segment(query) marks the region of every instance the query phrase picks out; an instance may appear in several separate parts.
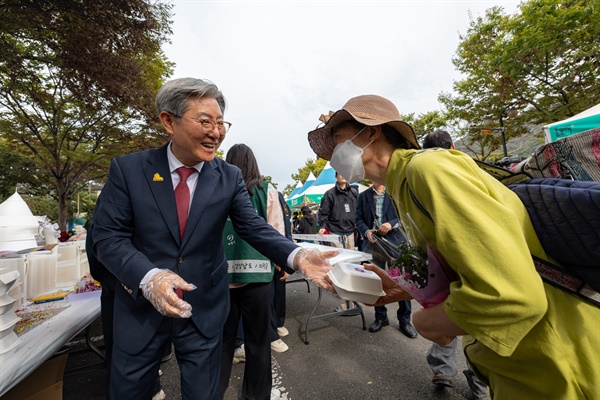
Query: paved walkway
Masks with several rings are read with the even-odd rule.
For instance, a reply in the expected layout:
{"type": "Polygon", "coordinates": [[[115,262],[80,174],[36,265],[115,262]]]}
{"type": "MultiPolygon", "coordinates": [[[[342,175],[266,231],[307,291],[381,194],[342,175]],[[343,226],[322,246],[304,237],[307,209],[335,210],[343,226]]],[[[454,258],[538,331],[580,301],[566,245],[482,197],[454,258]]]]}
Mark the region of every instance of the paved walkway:
{"type": "MultiPolygon", "coordinates": [[[[431,343],[422,338],[410,339],[400,333],[395,315],[398,304],[387,306],[391,324],[375,334],[363,329],[360,317],[338,317],[318,322],[310,327],[310,345],[303,342],[306,321],[317,299],[317,288],[313,284],[309,294],[304,284],[293,284],[287,286],[287,315],[286,326],[291,333],[283,339],[291,348],[285,353],[273,353],[273,383],[282,393],[281,400],[330,399],[472,399],[467,384],[462,372],[455,380],[454,387],[438,391],[431,385],[431,373],[424,358],[431,343]]],[[[91,399],[103,399],[105,395],[104,381],[105,370],[64,377],[64,400],[91,399]]],[[[162,383],[168,399],[180,399],[179,386],[179,372],[175,358],[162,365],[162,383]]],[[[237,400],[241,387],[244,364],[233,365],[231,382],[224,400],[237,400]]],[[[342,301],[333,294],[324,293],[317,315],[330,312],[342,301]]],[[[374,321],[374,310],[370,307],[364,307],[367,327],[374,321]]],[[[464,356],[458,350],[457,357],[459,372],[465,368],[464,356]]],[[[69,360],[69,365],[78,364],[83,356],[76,356],[69,360]]],[[[413,308],[420,307],[413,300],[413,308]]]]}

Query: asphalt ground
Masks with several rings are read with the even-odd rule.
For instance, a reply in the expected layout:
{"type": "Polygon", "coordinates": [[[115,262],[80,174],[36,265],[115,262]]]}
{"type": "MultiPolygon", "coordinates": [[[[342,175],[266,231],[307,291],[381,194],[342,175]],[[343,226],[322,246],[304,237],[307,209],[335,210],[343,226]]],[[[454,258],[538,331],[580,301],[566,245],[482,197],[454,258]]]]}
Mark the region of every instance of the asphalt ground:
{"type": "MultiPolygon", "coordinates": [[[[272,353],[273,386],[281,390],[281,400],[333,399],[473,399],[462,371],[466,367],[463,352],[457,349],[457,360],[459,375],[455,378],[453,388],[435,389],[431,382],[432,375],[425,358],[430,342],[422,338],[410,339],[401,334],[395,317],[397,304],[387,306],[390,325],[375,333],[368,332],[368,326],[375,320],[373,307],[363,307],[367,330],[363,330],[360,316],[340,316],[315,322],[309,328],[309,345],[304,343],[306,322],[317,301],[318,292],[317,287],[311,284],[309,294],[304,283],[287,284],[287,311],[286,326],[290,334],[283,339],[290,349],[283,353],[272,353]]],[[[63,399],[68,400],[89,400],[104,399],[106,392],[105,382],[106,372],[103,368],[83,373],[66,373],[63,382],[63,399]]],[[[179,371],[175,357],[161,365],[162,372],[161,383],[168,399],[180,399],[179,371]]],[[[226,393],[225,400],[236,400],[240,398],[241,385],[245,364],[241,363],[233,366],[229,389],[226,393]]],[[[98,362],[99,358],[91,353],[69,355],[67,370],[98,362]]],[[[320,303],[315,315],[330,313],[342,301],[333,294],[324,292],[320,303]]],[[[98,318],[92,325],[92,336],[101,336],[101,326],[98,318]]],[[[71,348],[84,347],[81,338],[77,338],[71,348]]],[[[413,301],[413,310],[421,306],[413,301]]]]}

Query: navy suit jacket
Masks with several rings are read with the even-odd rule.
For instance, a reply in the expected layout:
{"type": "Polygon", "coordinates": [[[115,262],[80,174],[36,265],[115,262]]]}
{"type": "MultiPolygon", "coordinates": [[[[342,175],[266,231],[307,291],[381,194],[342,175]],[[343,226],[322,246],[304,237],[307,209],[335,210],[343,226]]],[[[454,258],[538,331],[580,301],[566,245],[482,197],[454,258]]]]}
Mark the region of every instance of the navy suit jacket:
{"type": "MultiPolygon", "coordinates": [[[[355,220],[357,228],[362,237],[366,239],[366,232],[372,228],[375,220],[375,205],[373,197],[375,192],[373,188],[371,187],[359,194],[355,220]]],[[[386,192],[382,209],[382,216],[376,216],[381,219],[381,223],[389,222],[394,229],[400,220],[397,215],[392,200],[386,192]]]]}
{"type": "Polygon", "coordinates": [[[180,238],[176,205],[165,145],[161,148],[125,155],[112,160],[108,180],[102,191],[94,216],[93,245],[96,256],[116,277],[121,284],[115,289],[114,330],[115,346],[130,355],[139,353],[157,331],[164,318],[143,296],[139,285],[143,277],[153,268],[169,269],[198,288],[184,294],[184,299],[192,305],[192,321],[203,335],[210,338],[220,335],[229,310],[229,291],[226,277],[228,266],[223,249],[222,238],[225,221],[229,215],[237,234],[278,265],[286,265],[288,256],[297,246],[281,235],[259,216],[249,199],[240,169],[217,158],[204,164],[198,179],[183,239],[180,238]]]}

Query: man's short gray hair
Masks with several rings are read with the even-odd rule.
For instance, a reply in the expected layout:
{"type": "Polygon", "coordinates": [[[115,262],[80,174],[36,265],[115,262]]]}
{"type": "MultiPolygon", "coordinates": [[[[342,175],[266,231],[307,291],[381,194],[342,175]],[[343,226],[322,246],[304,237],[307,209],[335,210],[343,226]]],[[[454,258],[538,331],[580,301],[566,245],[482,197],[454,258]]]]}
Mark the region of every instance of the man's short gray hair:
{"type": "Polygon", "coordinates": [[[156,96],[156,109],[158,114],[164,111],[168,112],[179,118],[186,112],[189,106],[187,99],[191,97],[200,98],[214,98],[218,103],[222,113],[224,113],[226,105],[226,101],[222,93],[215,84],[209,81],[195,78],[181,78],[168,81],[161,87],[156,96]]]}

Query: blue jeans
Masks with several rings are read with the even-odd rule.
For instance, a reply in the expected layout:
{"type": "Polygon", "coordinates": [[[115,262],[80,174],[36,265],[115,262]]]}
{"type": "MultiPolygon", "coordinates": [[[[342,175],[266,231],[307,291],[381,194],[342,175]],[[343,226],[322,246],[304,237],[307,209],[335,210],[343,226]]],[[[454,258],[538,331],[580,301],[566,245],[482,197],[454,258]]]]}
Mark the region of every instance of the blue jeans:
{"type": "MultiPolygon", "coordinates": [[[[400,324],[410,324],[411,308],[411,302],[408,300],[398,302],[399,306],[397,312],[397,317],[400,324]]],[[[384,306],[375,306],[375,319],[380,321],[384,321],[388,320],[387,313],[387,308],[384,306]]]]}
{"type": "MultiPolygon", "coordinates": [[[[451,380],[457,376],[456,355],[457,337],[448,345],[444,346],[440,346],[433,342],[427,353],[427,361],[435,377],[451,380]]],[[[488,393],[487,386],[477,379],[469,364],[467,362],[467,369],[463,371],[469,386],[475,397],[482,400],[488,398],[487,393],[488,393]]]]}

